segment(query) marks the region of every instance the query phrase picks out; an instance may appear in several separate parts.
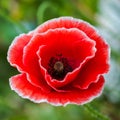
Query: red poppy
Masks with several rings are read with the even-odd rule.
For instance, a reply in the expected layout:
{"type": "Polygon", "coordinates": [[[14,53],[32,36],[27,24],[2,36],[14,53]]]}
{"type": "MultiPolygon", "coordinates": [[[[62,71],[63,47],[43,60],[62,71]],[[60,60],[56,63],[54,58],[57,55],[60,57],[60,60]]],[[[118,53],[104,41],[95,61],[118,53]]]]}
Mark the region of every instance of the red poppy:
{"type": "Polygon", "coordinates": [[[55,105],[78,104],[83,104],[88,102],[100,95],[102,91],[104,84],[104,79],[103,74],[108,72],[109,68],[109,46],[104,40],[96,31],[91,25],[81,20],[70,17],[62,17],[50,20],[37,27],[34,31],[29,32],[28,34],[22,34],[15,38],[8,50],[8,60],[12,66],[16,67],[21,74],[14,76],[10,78],[10,83],[11,89],[18,93],[18,94],[24,98],[27,98],[37,103],[43,102],[47,102],[55,105]]]}

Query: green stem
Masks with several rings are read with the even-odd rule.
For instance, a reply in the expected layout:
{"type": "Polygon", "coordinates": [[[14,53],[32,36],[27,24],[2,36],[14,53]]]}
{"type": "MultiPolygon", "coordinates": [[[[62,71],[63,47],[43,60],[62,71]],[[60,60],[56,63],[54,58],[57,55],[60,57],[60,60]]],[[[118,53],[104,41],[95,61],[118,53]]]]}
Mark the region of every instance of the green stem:
{"type": "Polygon", "coordinates": [[[110,120],[110,118],[109,118],[96,110],[89,104],[85,104],[84,107],[96,118],[100,120],[110,120]]]}
{"type": "Polygon", "coordinates": [[[44,19],[43,20],[44,16],[44,13],[47,8],[50,7],[50,3],[48,2],[44,2],[41,4],[40,5],[37,12],[37,18],[38,24],[39,24],[43,23],[44,19]]]}

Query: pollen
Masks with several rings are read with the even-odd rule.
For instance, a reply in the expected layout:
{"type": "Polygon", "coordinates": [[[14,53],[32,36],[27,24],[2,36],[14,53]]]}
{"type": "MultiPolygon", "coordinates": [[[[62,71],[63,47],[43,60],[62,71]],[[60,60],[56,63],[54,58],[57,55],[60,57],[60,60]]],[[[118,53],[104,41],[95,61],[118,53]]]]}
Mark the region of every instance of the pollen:
{"type": "Polygon", "coordinates": [[[54,69],[59,72],[62,71],[63,71],[64,67],[63,63],[61,61],[57,61],[54,65],[54,69]]]}

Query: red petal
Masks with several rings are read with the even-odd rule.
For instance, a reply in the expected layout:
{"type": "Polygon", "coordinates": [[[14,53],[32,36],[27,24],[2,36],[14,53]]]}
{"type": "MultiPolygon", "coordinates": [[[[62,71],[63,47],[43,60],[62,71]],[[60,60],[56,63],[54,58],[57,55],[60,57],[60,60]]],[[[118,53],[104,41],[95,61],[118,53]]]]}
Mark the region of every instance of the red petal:
{"type": "Polygon", "coordinates": [[[43,94],[43,93],[40,88],[36,87],[29,83],[27,79],[25,74],[21,74],[14,76],[10,78],[10,85],[12,90],[16,90],[14,91],[17,92],[21,97],[30,99],[31,100],[35,102],[42,102],[46,101],[46,99],[43,94]]]}
{"type": "Polygon", "coordinates": [[[95,55],[96,48],[95,50],[95,43],[88,38],[83,32],[79,31],[76,29],[66,29],[62,28],[62,29],[49,30],[46,35],[43,36],[49,41],[51,41],[48,45],[40,46],[40,48],[38,52],[37,53],[40,60],[40,64],[43,74],[46,78],[47,82],[50,86],[54,88],[63,86],[67,84],[73,80],[74,80],[76,76],[80,70],[80,69],[87,60],[90,59],[95,55]],[[69,58],[69,60],[73,61],[75,63],[71,66],[75,69],[72,73],[70,73],[66,76],[64,80],[61,81],[53,79],[48,75],[47,71],[46,71],[48,67],[48,63],[51,57],[57,56],[55,55],[60,53],[62,53],[64,57],[69,58]]]}
{"type": "Polygon", "coordinates": [[[48,102],[54,105],[58,105],[75,104],[82,104],[86,103],[90,101],[96,97],[99,96],[102,91],[104,83],[104,78],[101,76],[98,81],[97,83],[94,83],[90,85],[88,89],[84,90],[79,90],[81,89],[74,90],[74,89],[70,92],[59,92],[51,91],[49,94],[47,93],[42,92],[41,89],[38,88],[34,86],[27,81],[26,76],[25,74],[19,74],[21,75],[17,75],[11,78],[10,79],[10,85],[13,91],[14,89],[21,97],[30,99],[31,100],[38,103],[43,102],[48,102]]]}
{"type": "Polygon", "coordinates": [[[90,88],[82,90],[80,89],[73,89],[71,88],[72,91],[71,92],[61,93],[60,92],[58,93],[54,92],[49,94],[48,98],[48,102],[53,104],[56,105],[60,105],[75,104],[80,104],[78,105],[84,104],[91,101],[95,98],[99,96],[102,92],[104,84],[104,79],[101,75],[100,78],[99,78],[97,83],[93,83],[88,87],[90,88]]]}
{"type": "Polygon", "coordinates": [[[20,70],[21,70],[25,69],[22,61],[23,54],[23,50],[26,45],[27,45],[31,38],[32,37],[25,34],[21,34],[20,36],[16,37],[9,48],[8,53],[8,54],[7,58],[11,65],[16,67],[20,70]]]}
{"type": "Polygon", "coordinates": [[[37,50],[42,43],[44,43],[43,37],[39,35],[35,35],[37,36],[34,36],[31,40],[27,45],[26,47],[25,45],[23,56],[23,61],[25,68],[26,66],[26,71],[28,74],[28,76],[32,79],[28,79],[30,83],[36,86],[36,87],[40,87],[42,89],[46,89],[44,90],[49,89],[50,89],[50,88],[45,81],[44,78],[41,73],[40,70],[38,59],[37,55],[36,54],[37,50]]]}
{"type": "MultiPolygon", "coordinates": [[[[45,81],[44,83],[44,79],[43,76],[35,76],[36,75],[32,73],[30,74],[31,73],[26,73],[27,75],[27,80],[33,85],[40,88],[42,91],[49,92],[52,88],[47,85],[45,81]]],[[[41,73],[39,74],[41,75],[41,73]]]]}
{"type": "Polygon", "coordinates": [[[68,29],[73,28],[78,28],[78,29],[83,31],[84,32],[89,36],[92,36],[96,30],[88,23],[79,19],[77,19],[70,17],[59,17],[61,18],[57,18],[47,21],[41,25],[36,28],[36,31],[35,29],[34,34],[38,33],[42,33],[45,32],[50,29],[63,28],[63,27],[68,29]]]}
{"type": "Polygon", "coordinates": [[[100,74],[103,74],[108,72],[109,68],[109,49],[108,45],[101,41],[104,41],[100,38],[98,38],[97,41],[98,45],[95,47],[97,47],[97,51],[95,57],[86,63],[84,67],[82,69],[80,73],[77,77],[78,78],[74,81],[73,85],[74,84],[75,87],[76,85],[82,88],[82,89],[86,89],[92,82],[95,82],[99,79],[97,79],[100,74]]]}
{"type": "MultiPolygon", "coordinates": [[[[29,36],[25,34],[21,34],[20,36],[16,37],[12,44],[11,45],[8,51],[8,60],[10,63],[12,65],[18,68],[19,72],[20,71],[28,72],[29,67],[28,69],[23,63],[23,60],[24,50],[26,46],[29,42],[31,40],[31,36],[29,36]]],[[[32,74],[32,71],[31,73],[31,75],[29,71],[28,77],[29,75],[29,79],[28,80],[34,85],[38,86],[42,86],[42,90],[44,88],[45,90],[48,89],[50,87],[48,86],[46,87],[45,85],[44,83],[40,81],[42,78],[40,75],[35,78],[34,76],[36,75],[32,75],[35,73],[32,74]],[[46,89],[45,88],[45,87],[47,88],[46,89]]],[[[39,64],[38,65],[39,67],[39,64]]]]}

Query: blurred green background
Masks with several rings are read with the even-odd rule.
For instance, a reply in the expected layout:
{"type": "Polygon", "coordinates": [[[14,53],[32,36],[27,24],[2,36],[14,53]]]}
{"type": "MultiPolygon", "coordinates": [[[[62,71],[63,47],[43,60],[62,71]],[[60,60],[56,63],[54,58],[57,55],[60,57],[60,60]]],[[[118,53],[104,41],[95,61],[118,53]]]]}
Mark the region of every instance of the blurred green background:
{"type": "Polygon", "coordinates": [[[33,30],[37,26],[47,20],[50,19],[61,16],[71,16],[82,19],[87,21],[93,25],[98,29],[100,34],[104,37],[109,44],[111,48],[111,68],[109,74],[105,75],[106,81],[105,88],[102,95],[98,98],[94,100],[90,103],[95,110],[102,113],[107,116],[113,120],[120,120],[120,1],[118,0],[0,0],[0,120],[98,120],[101,118],[97,118],[92,114],[83,106],[72,105],[68,105],[65,107],[55,107],[51,105],[45,103],[37,104],[31,102],[18,96],[15,92],[10,89],[9,84],[9,77],[10,77],[18,73],[17,70],[10,66],[6,59],[7,53],[8,48],[15,36],[19,35],[21,33],[26,33],[31,30],[33,30]]]}

